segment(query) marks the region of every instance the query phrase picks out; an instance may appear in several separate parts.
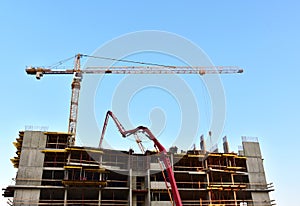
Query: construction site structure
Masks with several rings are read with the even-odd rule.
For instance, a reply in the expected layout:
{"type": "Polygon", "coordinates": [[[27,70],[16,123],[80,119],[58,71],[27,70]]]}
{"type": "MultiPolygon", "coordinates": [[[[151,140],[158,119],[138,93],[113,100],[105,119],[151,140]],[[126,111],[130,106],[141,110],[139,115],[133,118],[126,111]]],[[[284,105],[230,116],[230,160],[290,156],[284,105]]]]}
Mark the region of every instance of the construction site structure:
{"type": "Polygon", "coordinates": [[[80,61],[82,56],[93,57],[86,55],[78,54],[75,58],[74,68],[61,70],[42,67],[30,67],[26,69],[27,74],[34,75],[38,79],[47,74],[73,74],[72,89],[68,133],[35,131],[21,131],[14,144],[17,148],[16,157],[11,160],[14,165],[18,170],[15,180],[15,185],[11,185],[4,189],[4,196],[13,198],[11,204],[16,206],[43,205],[126,205],[134,206],[155,205],[162,206],[166,205],[237,206],[251,205],[252,206],[273,205],[268,193],[273,190],[272,185],[267,183],[265,175],[258,141],[249,141],[243,138],[243,149],[238,153],[230,152],[226,136],[223,145],[223,154],[216,148],[211,152],[206,152],[204,138],[201,138],[199,151],[195,145],[193,150],[177,153],[178,147],[169,148],[168,152],[158,141],[148,128],[140,126],[132,130],[125,130],[112,113],[108,113],[101,138],[100,147],[83,147],[75,146],[76,128],[77,123],[79,95],[83,74],[225,74],[240,73],[244,71],[238,67],[210,66],[169,66],[153,64],[146,66],[125,66],[104,67],[98,66],[81,69],[80,61]],[[113,117],[123,137],[134,135],[143,153],[135,153],[132,149],[128,151],[102,148],[102,142],[107,122],[109,116],[113,117]],[[154,144],[157,151],[144,151],[139,141],[138,132],[144,133],[154,144]]]}
{"type": "Polygon", "coordinates": [[[31,66],[26,68],[26,73],[30,75],[35,75],[37,79],[41,79],[44,75],[73,74],[73,79],[71,87],[72,88],[72,92],[70,108],[69,121],[68,132],[73,134],[72,135],[69,140],[69,145],[75,145],[76,133],[77,127],[78,111],[79,97],[81,85],[83,74],[197,74],[201,75],[210,74],[224,74],[243,73],[243,69],[236,66],[172,66],[160,65],[151,63],[137,62],[126,60],[121,60],[104,57],[90,56],[89,55],[77,54],[75,57],[75,63],[73,69],[61,69],[63,70],[41,67],[33,67],[31,66]],[[149,65],[147,66],[91,66],[81,70],[81,66],[80,59],[83,57],[106,59],[117,61],[133,62],[136,63],[149,65]]]}
{"type": "MultiPolygon", "coordinates": [[[[12,204],[16,206],[49,205],[98,205],[160,206],[171,205],[170,198],[164,180],[165,171],[162,172],[159,162],[160,154],[155,151],[145,151],[145,153],[136,153],[132,150],[119,150],[69,145],[70,133],[35,131],[21,131],[14,144],[17,150],[16,156],[11,160],[14,166],[18,169],[14,185],[10,185],[4,189],[4,196],[12,199],[12,204]]],[[[267,183],[259,144],[257,139],[242,137],[242,146],[237,153],[230,151],[226,136],[223,140],[223,152],[206,152],[203,135],[200,142],[200,149],[194,148],[193,150],[177,152],[178,147],[171,147],[167,153],[170,160],[183,206],[270,206],[275,203],[270,200],[269,193],[274,190],[272,183],[267,183]]]]}

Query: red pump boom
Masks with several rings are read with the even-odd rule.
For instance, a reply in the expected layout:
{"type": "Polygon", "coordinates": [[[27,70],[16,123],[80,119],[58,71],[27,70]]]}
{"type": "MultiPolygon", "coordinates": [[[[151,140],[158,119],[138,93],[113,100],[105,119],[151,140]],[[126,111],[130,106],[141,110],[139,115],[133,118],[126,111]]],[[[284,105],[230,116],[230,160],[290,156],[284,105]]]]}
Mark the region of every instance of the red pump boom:
{"type": "Polygon", "coordinates": [[[101,149],[104,136],[108,122],[109,118],[109,116],[112,117],[112,118],[117,126],[119,131],[124,138],[137,133],[138,132],[143,132],[148,138],[154,142],[154,146],[158,149],[161,154],[160,160],[164,163],[169,179],[172,191],[173,198],[176,205],[177,206],[182,206],[182,204],[179,192],[176,183],[174,175],[170,161],[170,159],[168,158],[166,149],[160,143],[150,130],[147,127],[141,126],[131,130],[125,130],[124,128],[115,115],[110,111],[108,111],[106,115],[105,121],[103,127],[101,136],[99,146],[101,149]]]}

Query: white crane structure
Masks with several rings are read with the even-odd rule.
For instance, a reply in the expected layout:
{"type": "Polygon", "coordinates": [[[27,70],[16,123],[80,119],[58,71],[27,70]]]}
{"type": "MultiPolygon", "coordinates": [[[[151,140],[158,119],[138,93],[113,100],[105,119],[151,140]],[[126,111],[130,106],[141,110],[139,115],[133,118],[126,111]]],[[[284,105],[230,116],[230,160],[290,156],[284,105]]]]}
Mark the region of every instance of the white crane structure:
{"type": "MultiPolygon", "coordinates": [[[[69,119],[68,132],[72,133],[72,137],[69,141],[69,145],[75,145],[76,130],[78,114],[78,106],[81,83],[83,74],[198,74],[202,75],[209,74],[224,74],[243,73],[243,69],[236,66],[167,66],[149,63],[134,62],[127,60],[123,60],[126,62],[130,62],[148,65],[150,66],[94,66],[81,69],[80,61],[82,57],[94,57],[90,56],[81,54],[77,54],[75,57],[75,63],[74,68],[70,69],[57,69],[42,67],[33,67],[31,66],[26,68],[27,74],[31,75],[35,75],[38,80],[44,75],[48,75],[52,74],[56,75],[63,74],[73,74],[73,80],[71,86],[72,90],[72,94],[71,98],[69,119]]],[[[123,61],[110,58],[102,57],[95,57],[98,58],[109,59],[119,61],[123,61]]]]}

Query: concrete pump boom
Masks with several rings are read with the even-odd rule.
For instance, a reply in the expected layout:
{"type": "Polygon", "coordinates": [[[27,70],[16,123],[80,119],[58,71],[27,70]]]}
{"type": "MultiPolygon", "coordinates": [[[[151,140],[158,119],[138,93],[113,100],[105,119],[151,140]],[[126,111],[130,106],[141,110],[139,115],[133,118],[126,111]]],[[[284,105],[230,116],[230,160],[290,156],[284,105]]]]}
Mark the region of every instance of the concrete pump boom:
{"type": "Polygon", "coordinates": [[[125,138],[138,132],[143,132],[149,139],[153,141],[154,145],[158,150],[161,154],[160,160],[164,163],[168,177],[170,182],[172,195],[176,206],[182,206],[182,204],[179,192],[177,187],[176,182],[172,168],[169,157],[167,156],[167,152],[163,145],[162,145],[148,128],[143,126],[138,126],[137,128],[129,130],[125,130],[124,128],[115,115],[110,111],[108,111],[106,115],[100,139],[99,147],[101,148],[104,137],[106,130],[109,118],[110,117],[113,119],[118,129],[122,136],[123,137],[125,138]]]}

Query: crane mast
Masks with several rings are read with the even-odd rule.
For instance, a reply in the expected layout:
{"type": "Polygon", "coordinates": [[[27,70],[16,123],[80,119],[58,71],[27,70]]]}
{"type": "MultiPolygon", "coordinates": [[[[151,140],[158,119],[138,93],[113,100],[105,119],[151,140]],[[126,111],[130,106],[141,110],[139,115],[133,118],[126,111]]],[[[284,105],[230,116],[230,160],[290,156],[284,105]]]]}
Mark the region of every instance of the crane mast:
{"type": "Polygon", "coordinates": [[[81,84],[83,74],[198,74],[202,75],[209,74],[224,74],[243,73],[243,69],[235,66],[110,66],[98,66],[88,67],[84,69],[81,69],[80,60],[83,56],[87,56],[88,55],[77,54],[75,58],[75,63],[73,69],[56,69],[41,67],[27,67],[25,72],[29,75],[35,75],[37,79],[41,79],[44,75],[48,75],[52,74],[56,75],[63,74],[73,74],[73,78],[71,87],[72,91],[69,119],[68,132],[72,134],[72,135],[69,141],[69,145],[75,145],[76,132],[78,115],[78,107],[81,84]]]}
{"type": "Polygon", "coordinates": [[[76,57],[74,69],[74,75],[73,80],[71,86],[72,91],[70,108],[69,121],[68,132],[72,134],[71,138],[69,140],[69,145],[73,146],[75,143],[75,137],[77,125],[78,113],[79,96],[80,92],[82,77],[81,71],[80,68],[80,60],[81,56],[79,53],[76,57]]]}

